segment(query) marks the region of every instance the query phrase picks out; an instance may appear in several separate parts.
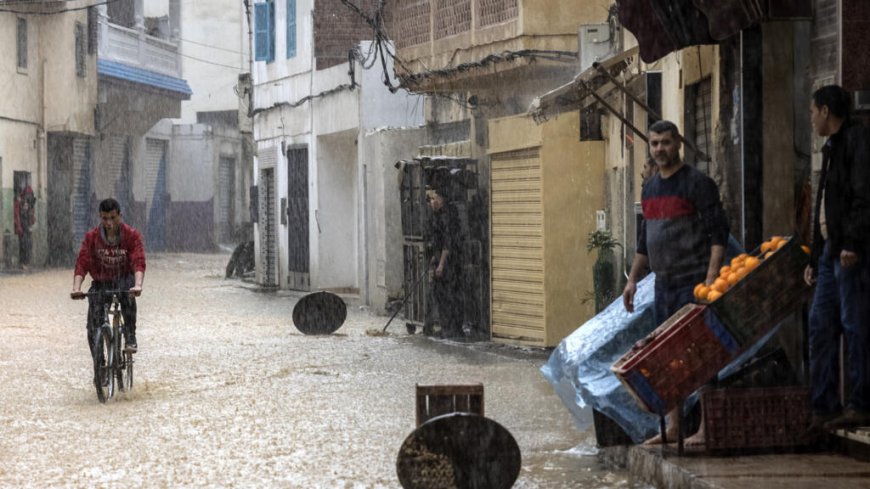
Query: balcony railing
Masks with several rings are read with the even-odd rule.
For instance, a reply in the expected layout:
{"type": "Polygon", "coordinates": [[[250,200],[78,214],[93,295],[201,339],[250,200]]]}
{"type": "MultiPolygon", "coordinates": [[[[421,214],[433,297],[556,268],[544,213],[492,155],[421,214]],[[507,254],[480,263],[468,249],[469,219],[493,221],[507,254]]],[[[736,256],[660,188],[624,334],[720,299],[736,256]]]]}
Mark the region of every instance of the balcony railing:
{"type": "Polygon", "coordinates": [[[519,0],[411,0],[397,3],[395,12],[394,33],[396,46],[401,49],[431,42],[470,31],[473,25],[475,29],[482,29],[517,19],[519,11],[519,0]]]}
{"type": "Polygon", "coordinates": [[[115,61],[173,77],[181,77],[181,64],[178,43],[165,40],[145,34],[144,30],[132,29],[110,23],[105,18],[101,18],[101,34],[99,54],[100,58],[115,61]]]}

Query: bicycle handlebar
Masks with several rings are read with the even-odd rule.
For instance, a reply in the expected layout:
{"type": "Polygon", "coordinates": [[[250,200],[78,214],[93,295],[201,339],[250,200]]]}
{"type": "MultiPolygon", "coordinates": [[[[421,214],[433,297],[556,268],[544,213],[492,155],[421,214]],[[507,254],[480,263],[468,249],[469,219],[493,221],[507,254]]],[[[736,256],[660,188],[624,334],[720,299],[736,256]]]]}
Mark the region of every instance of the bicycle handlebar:
{"type": "Polygon", "coordinates": [[[102,290],[83,292],[71,292],[70,295],[71,299],[76,300],[80,300],[89,297],[111,297],[117,294],[119,297],[126,296],[137,296],[141,293],[141,289],[138,294],[130,290],[118,289],[105,289],[107,290],[102,290]]]}

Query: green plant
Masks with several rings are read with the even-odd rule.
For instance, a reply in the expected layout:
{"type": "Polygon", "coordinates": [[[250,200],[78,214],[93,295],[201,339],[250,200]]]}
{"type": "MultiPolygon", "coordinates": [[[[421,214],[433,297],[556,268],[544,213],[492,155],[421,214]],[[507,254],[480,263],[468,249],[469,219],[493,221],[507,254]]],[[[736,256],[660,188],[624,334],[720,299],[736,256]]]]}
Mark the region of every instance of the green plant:
{"type": "Polygon", "coordinates": [[[609,231],[597,230],[590,233],[587,240],[587,251],[591,253],[594,249],[598,251],[598,256],[593,268],[593,278],[595,305],[596,313],[601,311],[612,301],[616,298],[617,291],[614,270],[614,262],[613,249],[622,246],[612,235],[609,231]]]}

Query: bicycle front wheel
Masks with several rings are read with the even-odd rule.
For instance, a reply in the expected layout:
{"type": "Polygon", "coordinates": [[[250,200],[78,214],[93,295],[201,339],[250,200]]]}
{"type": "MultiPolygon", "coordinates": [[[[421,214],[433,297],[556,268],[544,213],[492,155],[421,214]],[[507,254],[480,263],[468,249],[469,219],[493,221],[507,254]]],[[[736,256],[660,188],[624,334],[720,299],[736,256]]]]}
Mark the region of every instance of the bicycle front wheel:
{"type": "Polygon", "coordinates": [[[121,351],[119,354],[119,363],[116,370],[117,378],[120,390],[123,391],[130,391],[133,387],[133,364],[134,362],[132,353],[121,351]]]}
{"type": "Polygon", "coordinates": [[[107,328],[101,328],[95,340],[96,344],[94,350],[94,383],[96,388],[98,399],[103,404],[114,395],[114,377],[113,372],[115,360],[111,331],[107,328]]]}

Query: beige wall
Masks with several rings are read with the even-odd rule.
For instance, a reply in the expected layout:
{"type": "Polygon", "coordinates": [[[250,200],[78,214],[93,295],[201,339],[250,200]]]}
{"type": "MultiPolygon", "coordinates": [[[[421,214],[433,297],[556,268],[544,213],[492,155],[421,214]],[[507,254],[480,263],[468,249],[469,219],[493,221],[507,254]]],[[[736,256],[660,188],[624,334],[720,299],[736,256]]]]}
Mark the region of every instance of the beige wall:
{"type": "MultiPolygon", "coordinates": [[[[248,29],[242,2],[233,0],[184,0],[182,7],[182,38],[179,42],[182,52],[183,78],[187,80],[193,92],[190,100],[182,103],[182,122],[191,123],[196,122],[196,111],[219,111],[236,110],[240,102],[234,91],[240,73],[250,72],[248,29]]],[[[276,25],[276,33],[281,30],[280,25],[276,25]]],[[[276,2],[276,7],[280,4],[287,2],[276,2]]]]}

